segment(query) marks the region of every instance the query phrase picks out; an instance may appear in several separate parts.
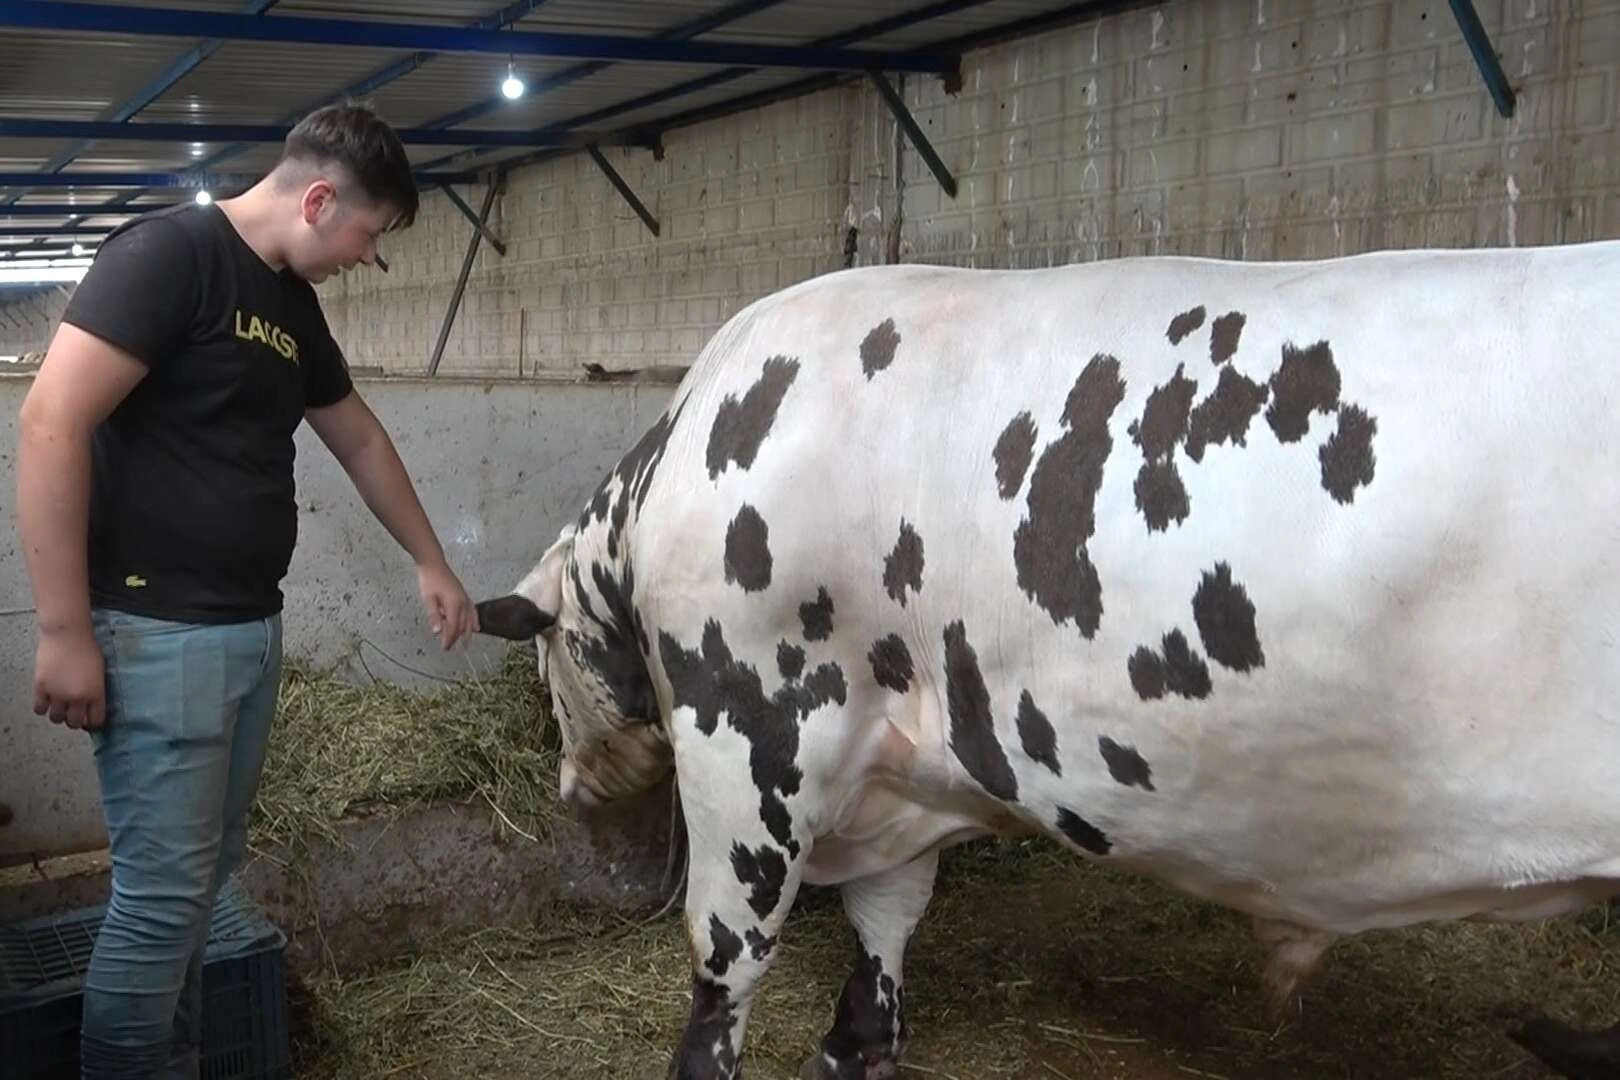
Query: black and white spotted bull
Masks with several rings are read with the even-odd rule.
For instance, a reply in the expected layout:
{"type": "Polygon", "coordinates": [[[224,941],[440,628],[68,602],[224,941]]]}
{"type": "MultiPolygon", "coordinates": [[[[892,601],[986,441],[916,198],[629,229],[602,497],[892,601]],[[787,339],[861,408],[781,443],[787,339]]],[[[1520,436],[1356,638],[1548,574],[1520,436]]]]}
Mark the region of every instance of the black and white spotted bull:
{"type": "MultiPolygon", "coordinates": [[[[860,945],[832,1025],[804,1075],[865,1080],[894,1076],[905,1042],[902,953],[931,895],[940,849],[981,835],[1044,832],[1083,857],[1120,865],[1252,915],[1271,954],[1267,985],[1283,1005],[1336,936],[1439,919],[1541,919],[1620,891],[1620,242],[1532,250],[1384,253],[1316,263],[1253,264],[1153,257],[1024,272],[890,266],[830,274],[753,303],[719,330],[652,427],[512,594],[480,605],[485,631],[538,643],[565,743],[564,793],[586,803],[623,798],[676,771],[691,846],[686,921],[695,960],[691,1014],[672,1074],[706,1080],[739,1076],[748,1012],[801,882],[839,884],[860,945]]],[[[1520,1034],[1570,1075],[1620,1066],[1620,1031],[1584,1036],[1546,1021],[1520,1034]]]]}

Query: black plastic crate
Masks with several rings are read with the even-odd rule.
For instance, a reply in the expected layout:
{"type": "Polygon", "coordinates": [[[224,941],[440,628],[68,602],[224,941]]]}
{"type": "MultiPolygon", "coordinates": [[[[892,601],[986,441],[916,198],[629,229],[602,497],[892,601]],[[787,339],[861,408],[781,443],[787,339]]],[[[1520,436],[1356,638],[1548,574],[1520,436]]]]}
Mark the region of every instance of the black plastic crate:
{"type": "MultiPolygon", "coordinates": [[[[214,908],[203,968],[203,1080],[288,1080],[291,1076],[284,960],[285,937],[233,881],[222,889],[214,908]]],[[[0,927],[0,1056],[8,1080],[78,1080],[82,983],[106,906],[100,905],[0,927]]]]}

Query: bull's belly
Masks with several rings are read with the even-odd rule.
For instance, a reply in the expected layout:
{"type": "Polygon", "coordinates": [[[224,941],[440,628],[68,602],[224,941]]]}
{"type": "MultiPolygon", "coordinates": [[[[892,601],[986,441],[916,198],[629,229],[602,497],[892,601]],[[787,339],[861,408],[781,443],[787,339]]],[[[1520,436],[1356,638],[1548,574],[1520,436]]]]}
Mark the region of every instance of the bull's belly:
{"type": "Polygon", "coordinates": [[[1286,746],[1276,762],[1256,761],[1260,775],[1275,769],[1269,786],[1240,773],[1228,781],[1182,784],[1162,777],[1151,794],[1109,783],[1074,781],[1029,786],[1022,801],[1006,804],[985,796],[959,769],[945,768],[951,779],[917,761],[893,761],[893,737],[886,758],[868,761],[859,781],[834,789],[805,867],[806,882],[833,885],[898,867],[926,852],[987,836],[1012,837],[1041,833],[1102,865],[1154,878],[1174,889],[1248,914],[1341,934],[1453,919],[1519,921],[1561,915],[1620,893],[1620,787],[1600,793],[1587,786],[1608,767],[1566,769],[1561,776],[1532,771],[1515,781],[1511,764],[1477,771],[1470,785],[1439,785],[1428,772],[1398,761],[1361,762],[1372,771],[1308,773],[1288,778],[1286,746]],[[1058,808],[1082,807],[1112,843],[1106,855],[1082,850],[1052,822],[1058,808]]]}

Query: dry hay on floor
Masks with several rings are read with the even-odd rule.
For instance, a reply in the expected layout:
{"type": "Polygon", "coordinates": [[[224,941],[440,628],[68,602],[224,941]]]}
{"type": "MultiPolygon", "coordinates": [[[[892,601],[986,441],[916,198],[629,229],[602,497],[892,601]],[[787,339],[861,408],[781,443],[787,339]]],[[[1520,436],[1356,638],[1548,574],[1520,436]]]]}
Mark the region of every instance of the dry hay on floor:
{"type": "Polygon", "coordinates": [[[452,681],[430,692],[414,692],[383,682],[356,684],[305,666],[289,664],[284,674],[264,772],[250,825],[254,844],[297,844],[314,837],[336,840],[335,825],[349,812],[394,813],[436,798],[475,798],[486,802],[507,825],[538,837],[556,810],[557,737],[532,650],[512,646],[494,676],[452,681]]]}
{"type": "MultiPolygon", "coordinates": [[[[1530,1004],[1584,1025],[1620,1021],[1620,926],[1611,930],[1600,907],[1577,918],[1532,926],[1457,924],[1369,935],[1336,946],[1308,990],[1304,1017],[1288,1031],[1269,1030],[1260,1018],[1259,955],[1246,921],[1223,909],[1181,897],[1141,878],[1080,863],[1042,840],[1016,844],[980,843],[946,853],[938,891],[907,955],[906,977],[913,1042],[902,1077],[1133,1078],[1448,1078],[1527,1080],[1547,1075],[1504,1036],[1509,1012],[1530,1004]]],[[[298,995],[300,1076],[659,1080],[687,1018],[689,955],[678,915],[638,924],[577,910],[558,910],[546,925],[523,931],[489,931],[450,938],[410,962],[355,979],[321,983],[298,995]]],[[[826,1028],[853,957],[853,936],[832,890],[803,890],[752,1016],[745,1065],[751,1080],[793,1077],[826,1028]]]]}

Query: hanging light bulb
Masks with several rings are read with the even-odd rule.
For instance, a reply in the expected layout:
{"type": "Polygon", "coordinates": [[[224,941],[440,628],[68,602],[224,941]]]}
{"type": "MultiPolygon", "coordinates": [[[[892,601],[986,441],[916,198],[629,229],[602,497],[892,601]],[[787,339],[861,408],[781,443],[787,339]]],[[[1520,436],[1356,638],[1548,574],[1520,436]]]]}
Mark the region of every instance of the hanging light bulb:
{"type": "Polygon", "coordinates": [[[516,75],[514,64],[509,60],[507,75],[501,86],[501,93],[509,100],[515,100],[519,98],[525,93],[526,85],[524,81],[516,75]]]}
{"type": "Polygon", "coordinates": [[[72,246],[71,250],[74,257],[83,257],[85,250],[82,244],[75,242],[72,246]]]}
{"type": "Polygon", "coordinates": [[[196,204],[200,206],[207,206],[213,201],[210,193],[206,190],[199,190],[194,197],[196,204]]]}

